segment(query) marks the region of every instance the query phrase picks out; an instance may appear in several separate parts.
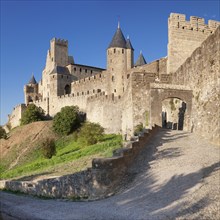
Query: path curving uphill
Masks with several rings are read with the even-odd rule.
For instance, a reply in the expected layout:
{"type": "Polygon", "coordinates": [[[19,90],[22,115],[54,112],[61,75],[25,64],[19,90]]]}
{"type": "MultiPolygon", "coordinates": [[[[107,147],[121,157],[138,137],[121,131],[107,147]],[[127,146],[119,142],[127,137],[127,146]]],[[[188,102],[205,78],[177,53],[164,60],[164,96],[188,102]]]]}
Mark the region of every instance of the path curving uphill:
{"type": "Polygon", "coordinates": [[[92,202],[75,202],[63,200],[45,200],[2,192],[0,192],[1,208],[1,217],[4,219],[40,219],[47,220],[51,219],[55,220],[92,219],[107,219],[130,220],[145,219],[149,220],[158,219],[220,219],[220,209],[219,205],[220,197],[220,147],[212,145],[205,140],[200,138],[194,134],[177,131],[165,130],[161,130],[154,138],[148,146],[140,155],[137,159],[133,167],[130,168],[127,178],[127,184],[122,186],[119,193],[106,199],[92,202]]]}

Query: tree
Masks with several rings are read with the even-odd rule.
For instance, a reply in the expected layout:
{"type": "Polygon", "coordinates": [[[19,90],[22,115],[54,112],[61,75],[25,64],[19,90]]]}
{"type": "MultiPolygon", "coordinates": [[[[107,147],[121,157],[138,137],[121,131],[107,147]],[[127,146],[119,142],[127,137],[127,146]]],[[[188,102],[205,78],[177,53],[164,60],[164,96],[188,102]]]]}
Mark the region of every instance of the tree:
{"type": "Polygon", "coordinates": [[[49,138],[45,138],[41,143],[41,146],[40,146],[42,154],[43,154],[44,158],[50,159],[50,157],[51,159],[53,155],[56,155],[56,150],[55,143],[54,139],[49,138]]]}
{"type": "Polygon", "coordinates": [[[79,110],[78,106],[65,106],[67,107],[63,107],[60,112],[57,113],[53,119],[53,130],[57,133],[63,135],[67,135],[69,134],[78,128],[79,128],[80,124],[79,110]]]}
{"type": "Polygon", "coordinates": [[[0,139],[6,139],[7,137],[7,135],[5,130],[1,125],[0,128],[0,139]]]}
{"type": "Polygon", "coordinates": [[[21,119],[21,125],[25,125],[30,123],[32,122],[44,120],[45,114],[42,108],[38,107],[33,104],[29,104],[26,109],[23,113],[21,119]]]}
{"type": "Polygon", "coordinates": [[[91,145],[96,143],[102,139],[104,132],[104,128],[98,124],[97,123],[85,122],[81,128],[79,134],[78,141],[84,145],[91,145]]]}

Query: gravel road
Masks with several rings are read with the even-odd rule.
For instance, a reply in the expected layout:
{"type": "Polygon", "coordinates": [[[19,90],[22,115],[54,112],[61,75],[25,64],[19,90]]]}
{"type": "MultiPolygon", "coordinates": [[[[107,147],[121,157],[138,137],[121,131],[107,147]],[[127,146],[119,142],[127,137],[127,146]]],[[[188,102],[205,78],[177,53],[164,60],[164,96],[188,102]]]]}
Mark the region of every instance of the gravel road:
{"type": "Polygon", "coordinates": [[[111,220],[109,219],[122,220],[133,220],[144,219],[148,220],[173,219],[213,219],[220,219],[220,156],[220,147],[211,144],[207,141],[193,134],[180,131],[161,130],[143,151],[137,159],[134,165],[129,171],[127,184],[123,184],[121,190],[115,195],[106,199],[92,202],[75,202],[63,200],[44,200],[27,196],[16,195],[10,193],[0,192],[1,206],[1,218],[10,220],[21,219],[63,220],[86,219],[92,220],[95,219],[111,220]]]}

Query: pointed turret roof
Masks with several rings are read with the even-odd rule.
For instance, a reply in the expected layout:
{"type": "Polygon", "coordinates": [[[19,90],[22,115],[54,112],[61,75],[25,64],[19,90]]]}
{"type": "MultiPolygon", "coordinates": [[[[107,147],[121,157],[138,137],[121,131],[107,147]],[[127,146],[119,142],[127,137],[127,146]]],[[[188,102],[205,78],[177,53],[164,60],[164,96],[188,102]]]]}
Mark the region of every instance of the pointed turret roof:
{"type": "Polygon", "coordinates": [[[126,41],[124,36],[121,30],[120,25],[118,25],[117,31],[115,33],[112,39],[111,43],[110,43],[108,48],[117,47],[122,48],[126,48],[126,41]]]}
{"type": "Polygon", "coordinates": [[[37,83],[33,74],[32,75],[32,76],[29,82],[29,84],[37,84],[37,83]]]}
{"type": "Polygon", "coordinates": [[[130,37],[127,37],[126,44],[126,48],[129,49],[134,50],[134,49],[129,38],[130,37]]]}
{"type": "Polygon", "coordinates": [[[147,63],[141,51],[140,54],[134,66],[141,66],[147,64],[147,63]]]}

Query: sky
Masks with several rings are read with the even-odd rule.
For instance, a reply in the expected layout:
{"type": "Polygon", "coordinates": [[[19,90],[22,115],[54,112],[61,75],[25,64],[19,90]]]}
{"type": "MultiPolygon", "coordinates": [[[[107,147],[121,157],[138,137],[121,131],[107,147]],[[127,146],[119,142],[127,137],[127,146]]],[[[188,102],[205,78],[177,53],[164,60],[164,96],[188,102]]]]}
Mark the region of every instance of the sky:
{"type": "Polygon", "coordinates": [[[1,55],[0,59],[1,73],[0,84],[1,88],[0,92],[0,113],[1,117],[0,124],[2,125],[7,122],[7,115],[11,113],[14,106],[24,102],[24,95],[23,91],[24,85],[28,83],[33,73],[37,81],[41,80],[42,71],[45,67],[47,51],[49,47],[50,40],[54,37],[68,40],[69,44],[69,55],[73,56],[76,63],[81,64],[106,68],[106,50],[117,28],[118,22],[126,38],[128,35],[135,50],[134,55],[136,61],[141,50],[148,63],[167,55],[168,34],[167,25],[169,15],[173,12],[185,14],[187,19],[191,16],[196,16],[205,18],[206,24],[209,19],[214,20],[220,20],[220,5],[219,0],[174,0],[170,1],[166,0],[140,1],[136,0],[124,1],[84,1],[46,0],[30,1],[26,0],[22,1],[1,0],[1,30],[0,34],[1,40],[1,55]]]}

